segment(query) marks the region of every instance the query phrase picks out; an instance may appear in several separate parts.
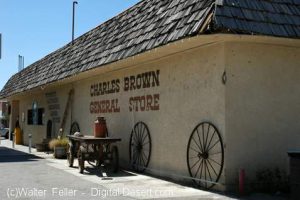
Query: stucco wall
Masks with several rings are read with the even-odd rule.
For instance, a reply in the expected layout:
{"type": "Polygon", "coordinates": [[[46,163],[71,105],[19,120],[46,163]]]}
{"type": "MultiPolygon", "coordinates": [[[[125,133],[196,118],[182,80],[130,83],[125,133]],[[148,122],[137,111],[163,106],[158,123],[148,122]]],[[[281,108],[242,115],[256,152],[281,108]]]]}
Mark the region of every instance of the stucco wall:
{"type": "MultiPolygon", "coordinates": [[[[191,133],[197,124],[204,121],[209,121],[216,125],[222,136],[225,149],[225,167],[220,182],[224,185],[226,180],[227,189],[235,189],[238,181],[238,172],[241,168],[246,170],[246,182],[250,183],[255,177],[255,173],[262,169],[270,169],[278,167],[286,173],[288,165],[286,150],[300,147],[300,127],[298,120],[300,116],[300,95],[299,91],[300,59],[296,57],[300,52],[299,48],[286,46],[284,41],[280,41],[281,45],[264,44],[264,38],[257,38],[261,44],[256,43],[252,37],[246,40],[240,39],[234,42],[217,43],[188,50],[141,64],[137,64],[134,58],[127,60],[125,67],[110,65],[106,66],[103,71],[99,70],[88,74],[88,78],[61,85],[48,86],[10,98],[9,100],[20,100],[20,117],[24,111],[25,117],[34,100],[38,102],[39,107],[45,108],[45,124],[41,126],[26,125],[27,119],[20,123],[24,133],[25,144],[27,144],[28,133],[33,133],[33,143],[41,142],[46,136],[46,121],[51,118],[45,93],[56,92],[60,106],[59,115],[62,118],[70,89],[74,88],[75,92],[74,103],[72,107],[72,121],[78,121],[82,134],[93,135],[94,120],[98,116],[104,116],[107,121],[110,136],[122,138],[122,142],[118,143],[121,165],[128,167],[129,141],[131,131],[135,123],[142,121],[148,125],[152,140],[152,153],[149,166],[151,173],[175,179],[182,179],[174,174],[178,175],[189,176],[186,161],[187,144],[191,133]],[[159,84],[146,88],[124,91],[124,81],[126,77],[135,76],[148,72],[157,72],[159,69],[159,84]],[[155,111],[131,112],[129,108],[131,96],[159,95],[158,106],[155,111]],[[97,101],[118,99],[118,107],[120,111],[114,113],[90,114],[90,103],[97,101]],[[91,86],[99,83],[110,82],[119,79],[119,91],[110,94],[91,96],[91,86]],[[227,77],[226,86],[222,82],[222,76],[225,69],[227,77]]],[[[67,122],[65,133],[69,133],[71,118],[69,114],[67,122]]],[[[59,123],[56,123],[54,133],[58,133],[59,123]]],[[[155,51],[149,52],[149,56],[155,55],[155,51]]]]}
{"type": "MultiPolygon", "coordinates": [[[[192,181],[175,175],[185,176],[189,177],[186,160],[187,146],[189,138],[194,128],[201,122],[208,121],[217,126],[225,142],[225,87],[222,82],[222,75],[224,71],[224,46],[218,43],[213,45],[200,47],[166,57],[162,57],[154,61],[136,65],[132,59],[132,65],[125,69],[121,69],[100,74],[94,74],[93,77],[57,87],[44,87],[33,93],[26,92],[17,99],[20,100],[20,116],[23,111],[27,117],[27,110],[32,108],[32,102],[37,101],[39,107],[46,108],[44,126],[27,125],[27,119],[21,124],[24,134],[25,144],[28,144],[28,134],[33,133],[33,143],[41,142],[46,136],[46,124],[50,116],[46,97],[45,93],[56,92],[59,100],[60,108],[60,116],[62,117],[65,107],[69,90],[74,87],[75,92],[72,117],[74,121],[78,121],[82,133],[86,135],[93,135],[94,121],[98,115],[106,118],[110,137],[122,137],[122,142],[118,143],[121,165],[127,167],[129,163],[129,142],[131,130],[136,122],[143,121],[149,128],[152,140],[152,151],[149,166],[151,173],[162,176],[188,182],[192,181]],[[124,81],[126,77],[135,76],[147,72],[155,72],[159,71],[159,86],[157,83],[149,88],[144,88],[126,91],[124,81]],[[159,95],[156,109],[152,111],[138,111],[130,112],[130,97],[145,96],[146,95],[159,95]],[[116,113],[90,114],[90,103],[96,101],[107,100],[118,99],[118,104],[120,111],[116,113]],[[118,78],[120,82],[120,91],[115,93],[96,96],[90,96],[91,85],[105,82],[109,82],[118,78]]],[[[65,132],[68,133],[70,125],[70,115],[66,125],[67,128],[65,132]]],[[[224,178],[222,175],[220,183],[224,183],[224,178]]],[[[56,132],[57,134],[59,124],[56,124],[56,132]]]]}
{"type": "MultiPolygon", "coordinates": [[[[67,101],[68,95],[71,85],[64,85],[58,88],[60,89],[54,88],[44,88],[38,92],[27,93],[17,98],[19,101],[20,108],[19,111],[19,118],[20,124],[23,134],[23,138],[24,144],[28,145],[28,135],[32,133],[32,144],[40,143],[46,138],[47,128],[47,124],[48,120],[52,120],[52,118],[49,109],[49,105],[45,94],[52,92],[56,92],[58,101],[58,104],[60,108],[58,111],[59,112],[58,116],[62,119],[62,118],[67,101]],[[45,110],[44,114],[43,125],[28,125],[28,118],[27,116],[28,110],[32,109],[33,100],[37,102],[38,108],[44,108],[45,110]],[[24,120],[21,119],[24,112],[24,120]]],[[[60,123],[53,123],[53,127],[52,136],[58,136],[60,123]]],[[[70,123],[70,114],[67,118],[66,127],[65,133],[69,133],[70,123]]]]}
{"type": "Polygon", "coordinates": [[[226,69],[227,73],[226,96],[226,132],[227,144],[226,167],[226,181],[228,186],[235,186],[238,182],[238,174],[239,169],[246,169],[246,184],[252,184],[256,176],[256,172],[267,169],[273,170],[277,167],[286,174],[288,167],[288,160],[287,153],[288,149],[296,149],[300,147],[300,125],[299,121],[300,117],[300,83],[299,79],[300,75],[300,49],[293,47],[265,44],[260,44],[241,42],[228,42],[225,46],[226,69]]]}
{"type": "Polygon", "coordinates": [[[110,135],[122,138],[122,142],[118,144],[120,151],[120,157],[122,165],[128,165],[129,140],[131,131],[135,123],[142,121],[146,123],[149,127],[152,139],[152,153],[149,168],[160,171],[154,173],[164,176],[172,176],[171,174],[188,175],[186,160],[187,143],[190,135],[195,126],[199,123],[205,121],[210,121],[216,125],[224,137],[225,124],[224,113],[225,106],[224,99],[224,86],[221,78],[224,70],[223,65],[223,45],[213,45],[208,47],[204,47],[178,54],[158,60],[154,62],[96,76],[94,78],[78,82],[74,84],[75,91],[74,120],[79,122],[83,134],[93,134],[93,122],[98,115],[105,116],[107,122],[110,135]],[[132,91],[124,91],[123,78],[129,76],[156,70],[160,70],[160,86],[132,91]],[[149,94],[159,94],[159,110],[155,111],[134,112],[130,112],[129,107],[129,101],[130,97],[146,95],[149,94]],[[100,82],[110,81],[115,79],[120,79],[121,83],[121,88],[119,93],[106,95],[95,97],[90,97],[90,88],[92,84],[100,82]],[[120,112],[108,114],[90,114],[90,101],[117,99],[119,100],[120,112]]]}

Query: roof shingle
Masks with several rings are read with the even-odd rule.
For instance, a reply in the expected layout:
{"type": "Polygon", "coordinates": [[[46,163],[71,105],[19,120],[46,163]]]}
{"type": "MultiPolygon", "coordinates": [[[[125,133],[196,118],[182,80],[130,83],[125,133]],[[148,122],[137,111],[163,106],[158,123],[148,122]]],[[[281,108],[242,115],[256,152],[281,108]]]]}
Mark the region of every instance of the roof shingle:
{"type": "Polygon", "coordinates": [[[213,32],[227,32],[249,34],[258,34],[285,37],[300,38],[300,0],[223,0],[222,5],[215,6],[215,0],[143,0],[134,6],[83,35],[75,40],[73,45],[70,43],[48,55],[11,77],[0,93],[0,98],[3,98],[78,74],[96,67],[123,59],[186,37],[191,37],[199,33],[208,17],[211,13],[215,13],[212,21],[213,32]]]}

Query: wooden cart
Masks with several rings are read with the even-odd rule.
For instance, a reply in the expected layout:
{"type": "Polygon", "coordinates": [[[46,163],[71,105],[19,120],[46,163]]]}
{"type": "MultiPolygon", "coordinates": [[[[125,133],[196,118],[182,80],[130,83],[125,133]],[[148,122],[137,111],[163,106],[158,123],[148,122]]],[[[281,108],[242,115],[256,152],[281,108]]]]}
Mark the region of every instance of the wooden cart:
{"type": "Polygon", "coordinates": [[[70,139],[69,148],[67,154],[68,159],[69,167],[73,167],[74,159],[76,155],[78,159],[79,173],[83,173],[84,169],[84,165],[85,161],[95,163],[96,166],[100,166],[103,164],[110,167],[114,171],[112,172],[117,172],[119,168],[119,157],[118,150],[117,146],[112,146],[111,144],[122,140],[119,138],[112,138],[108,137],[104,138],[97,138],[93,136],[86,136],[82,137],[72,136],[66,136],[70,139]]]}

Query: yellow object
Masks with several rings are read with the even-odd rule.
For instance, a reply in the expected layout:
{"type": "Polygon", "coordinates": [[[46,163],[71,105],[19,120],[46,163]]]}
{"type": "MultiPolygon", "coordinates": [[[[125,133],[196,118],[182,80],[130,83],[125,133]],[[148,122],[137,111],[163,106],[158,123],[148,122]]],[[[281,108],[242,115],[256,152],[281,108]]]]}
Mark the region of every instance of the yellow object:
{"type": "Polygon", "coordinates": [[[18,144],[22,144],[22,140],[21,129],[17,127],[17,129],[16,127],[14,131],[15,135],[15,143],[18,144]]]}

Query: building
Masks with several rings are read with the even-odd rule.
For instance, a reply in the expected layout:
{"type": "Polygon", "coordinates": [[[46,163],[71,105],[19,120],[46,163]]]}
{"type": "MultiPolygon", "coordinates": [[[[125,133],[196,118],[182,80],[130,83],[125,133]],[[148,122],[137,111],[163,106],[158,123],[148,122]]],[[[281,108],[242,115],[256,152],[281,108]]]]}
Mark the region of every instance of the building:
{"type": "Polygon", "coordinates": [[[24,143],[28,144],[28,133],[33,134],[33,143],[40,143],[44,138],[56,136],[60,127],[64,127],[64,134],[72,133],[76,128],[86,135],[92,135],[94,121],[99,115],[106,118],[110,136],[121,137],[123,142],[119,143],[121,164],[125,167],[133,165],[139,172],[146,169],[149,173],[182,181],[193,182],[183,177],[195,177],[194,181],[200,186],[210,189],[216,181],[215,190],[233,190],[238,183],[238,171],[245,168],[248,183],[255,181],[257,172],[264,169],[278,168],[287,176],[287,149],[300,148],[300,100],[300,58],[300,2],[293,0],[278,1],[274,0],[225,0],[221,1],[205,0],[143,0],[134,6],[78,38],[65,46],[50,54],[11,77],[0,93],[1,98],[7,98],[11,105],[10,126],[12,127],[18,118],[24,134],[24,143]],[[129,146],[137,140],[144,142],[144,152],[141,156],[129,146]],[[69,109],[69,115],[63,114],[69,109]]]}

